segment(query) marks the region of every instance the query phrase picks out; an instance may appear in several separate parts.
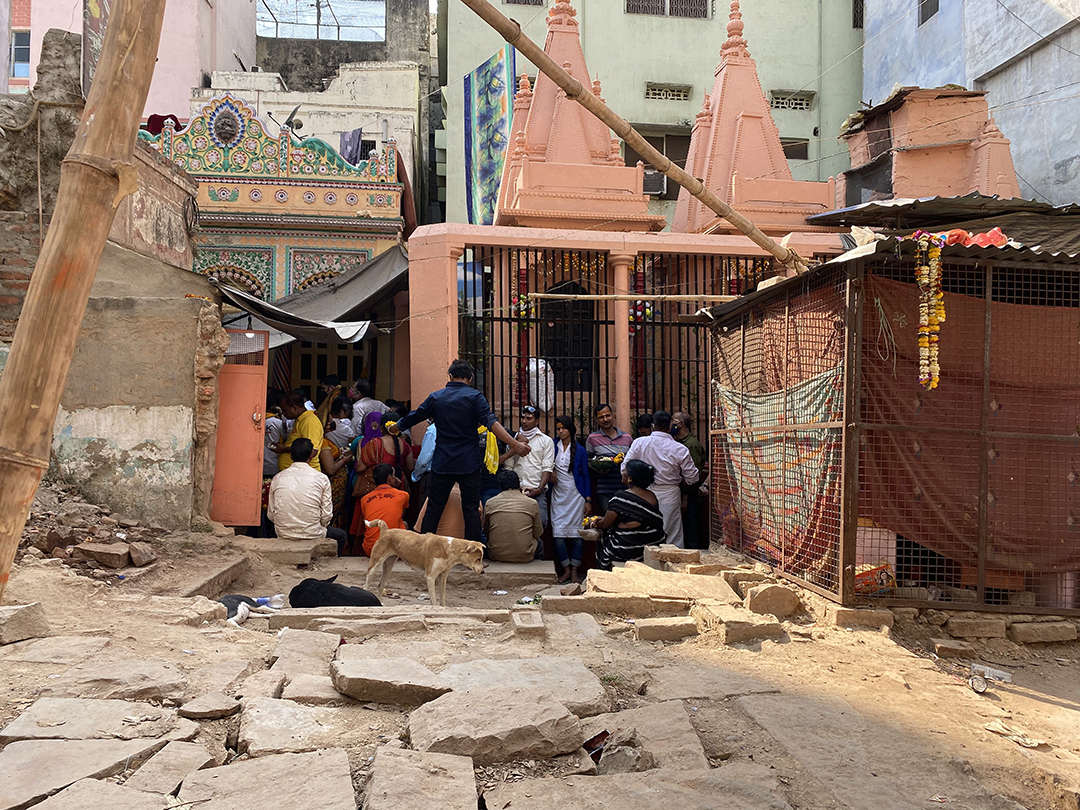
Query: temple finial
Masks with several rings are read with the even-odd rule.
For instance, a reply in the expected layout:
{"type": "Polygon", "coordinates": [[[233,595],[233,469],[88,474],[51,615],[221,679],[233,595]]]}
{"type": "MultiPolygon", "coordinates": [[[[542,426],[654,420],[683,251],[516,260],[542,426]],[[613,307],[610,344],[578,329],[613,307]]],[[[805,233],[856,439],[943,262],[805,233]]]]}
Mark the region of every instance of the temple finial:
{"type": "Polygon", "coordinates": [[[729,19],[727,26],[728,37],[723,44],[720,52],[722,57],[750,57],[747,40],[743,36],[744,26],[740,9],[739,0],[731,0],[729,19]]]}

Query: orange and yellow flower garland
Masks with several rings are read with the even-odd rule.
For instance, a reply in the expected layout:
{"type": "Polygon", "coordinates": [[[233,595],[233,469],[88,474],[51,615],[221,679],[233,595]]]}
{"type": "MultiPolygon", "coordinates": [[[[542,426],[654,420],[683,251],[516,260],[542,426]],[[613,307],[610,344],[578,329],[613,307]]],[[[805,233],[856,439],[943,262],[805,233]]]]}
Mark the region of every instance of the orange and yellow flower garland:
{"type": "Polygon", "coordinates": [[[937,388],[940,380],[939,345],[940,325],[945,322],[946,316],[942,288],[941,251],[944,241],[941,237],[918,231],[913,237],[918,245],[916,256],[916,278],[920,292],[918,337],[919,351],[919,382],[924,388],[931,390],[937,388]]]}

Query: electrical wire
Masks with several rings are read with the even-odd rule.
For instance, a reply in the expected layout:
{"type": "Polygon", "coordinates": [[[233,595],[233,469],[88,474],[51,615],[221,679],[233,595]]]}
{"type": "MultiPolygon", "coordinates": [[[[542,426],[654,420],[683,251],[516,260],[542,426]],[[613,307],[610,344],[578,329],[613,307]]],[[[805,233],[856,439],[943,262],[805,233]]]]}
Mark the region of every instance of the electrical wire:
{"type": "MultiPolygon", "coordinates": [[[[995,1],[1008,13],[1033,33],[1040,37],[1040,42],[1044,41],[1074,56],[1080,57],[1080,53],[1077,53],[1053,41],[1050,36],[1041,34],[1023,19],[1009,8],[1002,0],[995,1]]],[[[1071,19],[1066,25],[1077,22],[1080,18],[1080,15],[1071,19]]]]}

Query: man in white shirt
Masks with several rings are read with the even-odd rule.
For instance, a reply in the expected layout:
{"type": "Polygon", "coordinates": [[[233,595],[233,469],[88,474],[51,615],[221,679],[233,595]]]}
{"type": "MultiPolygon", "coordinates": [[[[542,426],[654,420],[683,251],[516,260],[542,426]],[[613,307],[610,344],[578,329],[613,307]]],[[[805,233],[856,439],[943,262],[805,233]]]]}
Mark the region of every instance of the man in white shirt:
{"type": "Polygon", "coordinates": [[[343,531],[329,526],[333,513],[331,486],[329,477],[307,464],[315,450],[312,442],[305,438],[296,438],[289,449],[293,463],[273,477],[269,491],[267,517],[274,523],[277,537],[284,540],[300,540],[307,541],[331,538],[337,542],[340,557],[348,535],[343,531]]]}
{"type": "Polygon", "coordinates": [[[699,478],[699,472],[687,448],[671,435],[671,413],[659,411],[653,414],[653,430],[650,435],[635,439],[625,457],[622,466],[624,472],[629,461],[636,459],[646,462],[656,471],[653,485],[649,488],[657,497],[659,508],[664,517],[664,529],[667,535],[667,542],[681,548],[685,547],[681,508],[681,484],[695,484],[699,478]]]}
{"type": "Polygon", "coordinates": [[[386,413],[388,409],[384,403],[373,398],[373,385],[367,380],[361,379],[356,381],[354,389],[359,398],[353,403],[352,423],[357,434],[362,433],[364,426],[364,419],[368,414],[373,412],[386,413]]]}
{"type": "Polygon", "coordinates": [[[552,439],[540,431],[537,408],[527,405],[522,407],[520,415],[521,427],[514,439],[529,446],[532,451],[523,457],[510,450],[500,456],[500,461],[504,467],[517,473],[521,483],[522,492],[537,501],[543,526],[547,526],[548,516],[547,487],[554,472],[556,449],[552,439]]]}
{"type": "Polygon", "coordinates": [[[283,393],[275,389],[268,389],[264,422],[264,451],[263,478],[271,478],[276,475],[279,469],[278,455],[272,451],[272,446],[284,442],[289,431],[279,413],[278,407],[283,393]]]}

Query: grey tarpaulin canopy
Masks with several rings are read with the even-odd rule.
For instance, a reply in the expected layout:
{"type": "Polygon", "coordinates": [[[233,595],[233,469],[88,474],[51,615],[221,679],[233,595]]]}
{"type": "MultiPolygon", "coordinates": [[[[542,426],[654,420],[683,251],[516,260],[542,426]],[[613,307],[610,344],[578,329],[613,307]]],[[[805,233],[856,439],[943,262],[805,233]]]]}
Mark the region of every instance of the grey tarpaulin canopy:
{"type": "MultiPolygon", "coordinates": [[[[251,329],[267,329],[271,330],[270,348],[276,348],[297,339],[322,343],[352,343],[386,334],[368,320],[353,320],[361,312],[370,308],[386,297],[404,288],[407,282],[408,256],[402,245],[396,245],[375,258],[307,291],[293,294],[269,304],[247,293],[221,283],[215,283],[225,299],[253,317],[251,329]]],[[[247,322],[234,319],[227,326],[247,322]]]]}

